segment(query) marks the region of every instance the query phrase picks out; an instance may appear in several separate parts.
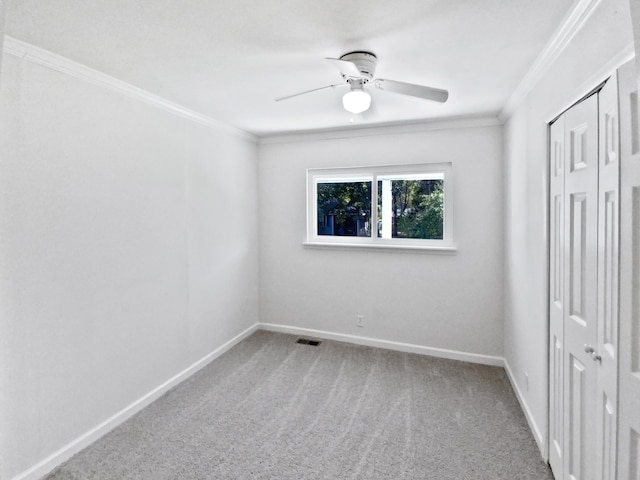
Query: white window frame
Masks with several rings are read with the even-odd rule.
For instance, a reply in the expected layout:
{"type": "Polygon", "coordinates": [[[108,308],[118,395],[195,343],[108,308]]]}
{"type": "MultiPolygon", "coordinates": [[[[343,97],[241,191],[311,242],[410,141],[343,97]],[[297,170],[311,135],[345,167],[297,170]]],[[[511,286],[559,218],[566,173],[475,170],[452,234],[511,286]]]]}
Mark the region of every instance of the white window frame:
{"type": "Polygon", "coordinates": [[[383,248],[397,248],[446,251],[455,251],[453,239],[453,172],[452,163],[423,163],[419,164],[373,166],[365,167],[328,168],[316,168],[307,170],[307,237],[304,244],[309,246],[383,248]],[[434,173],[442,174],[444,178],[444,200],[443,239],[377,238],[377,219],[378,177],[385,177],[434,173]],[[371,237],[317,235],[317,184],[327,182],[371,181],[372,204],[371,209],[371,237]]]}

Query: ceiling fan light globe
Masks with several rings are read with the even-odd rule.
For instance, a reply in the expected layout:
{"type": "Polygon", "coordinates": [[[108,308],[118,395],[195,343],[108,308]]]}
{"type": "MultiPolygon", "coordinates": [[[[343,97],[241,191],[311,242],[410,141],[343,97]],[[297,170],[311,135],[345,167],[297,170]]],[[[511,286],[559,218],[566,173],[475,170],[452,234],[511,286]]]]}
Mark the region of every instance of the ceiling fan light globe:
{"type": "Polygon", "coordinates": [[[366,92],[362,90],[352,90],[343,95],[343,105],[346,110],[352,113],[356,114],[361,113],[369,109],[371,102],[371,96],[366,92]]]}

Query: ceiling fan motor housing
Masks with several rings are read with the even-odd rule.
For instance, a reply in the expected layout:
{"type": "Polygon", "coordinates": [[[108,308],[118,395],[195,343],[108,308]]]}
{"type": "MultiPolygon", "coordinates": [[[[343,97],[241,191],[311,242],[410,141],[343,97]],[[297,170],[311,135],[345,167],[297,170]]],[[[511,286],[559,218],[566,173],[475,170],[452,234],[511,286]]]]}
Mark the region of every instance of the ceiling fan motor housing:
{"type": "MultiPolygon", "coordinates": [[[[373,54],[369,52],[359,51],[343,54],[339,60],[348,61],[356,65],[362,75],[363,84],[369,81],[374,77],[377,62],[377,57],[373,54]]],[[[351,78],[345,75],[345,77],[348,81],[351,78]]]]}

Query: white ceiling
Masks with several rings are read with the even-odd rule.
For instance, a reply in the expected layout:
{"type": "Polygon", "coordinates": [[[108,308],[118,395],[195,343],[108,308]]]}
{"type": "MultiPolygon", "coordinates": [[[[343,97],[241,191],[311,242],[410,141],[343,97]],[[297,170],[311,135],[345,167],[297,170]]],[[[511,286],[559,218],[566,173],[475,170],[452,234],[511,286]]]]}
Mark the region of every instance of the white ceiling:
{"type": "Polygon", "coordinates": [[[350,126],[351,115],[341,108],[342,90],[329,89],[277,103],[273,98],[340,82],[341,75],[324,57],[336,57],[353,50],[372,51],[378,58],[377,77],[449,89],[451,98],[444,104],[373,90],[374,117],[355,120],[356,124],[407,122],[471,115],[498,114],[570,8],[574,0],[161,0],[12,0],[8,1],[6,34],[59,54],[213,118],[258,135],[350,126]]]}

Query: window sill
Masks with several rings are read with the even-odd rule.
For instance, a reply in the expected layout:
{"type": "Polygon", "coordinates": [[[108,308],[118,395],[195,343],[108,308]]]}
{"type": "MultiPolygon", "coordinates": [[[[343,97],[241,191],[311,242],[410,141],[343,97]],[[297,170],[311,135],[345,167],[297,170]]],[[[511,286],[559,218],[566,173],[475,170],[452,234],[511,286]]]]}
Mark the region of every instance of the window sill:
{"type": "Polygon", "coordinates": [[[438,246],[400,245],[353,243],[321,242],[314,242],[304,241],[303,246],[307,248],[332,249],[360,249],[389,250],[416,251],[427,253],[452,254],[457,252],[457,248],[453,246],[438,246]]]}

